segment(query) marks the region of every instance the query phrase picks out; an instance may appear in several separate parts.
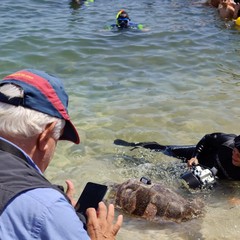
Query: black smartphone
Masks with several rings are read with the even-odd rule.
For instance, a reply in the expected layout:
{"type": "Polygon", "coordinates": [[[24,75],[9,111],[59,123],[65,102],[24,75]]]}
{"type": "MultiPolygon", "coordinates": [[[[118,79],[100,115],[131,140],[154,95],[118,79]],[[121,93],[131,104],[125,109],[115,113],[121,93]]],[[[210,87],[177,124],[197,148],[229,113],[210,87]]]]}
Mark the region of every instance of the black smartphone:
{"type": "Polygon", "coordinates": [[[98,184],[99,183],[88,182],[85,187],[79,198],[75,207],[75,210],[79,213],[83,214],[86,218],[86,214],[85,213],[87,209],[88,208],[92,207],[96,209],[98,208],[98,203],[102,201],[108,189],[106,185],[98,184]]]}

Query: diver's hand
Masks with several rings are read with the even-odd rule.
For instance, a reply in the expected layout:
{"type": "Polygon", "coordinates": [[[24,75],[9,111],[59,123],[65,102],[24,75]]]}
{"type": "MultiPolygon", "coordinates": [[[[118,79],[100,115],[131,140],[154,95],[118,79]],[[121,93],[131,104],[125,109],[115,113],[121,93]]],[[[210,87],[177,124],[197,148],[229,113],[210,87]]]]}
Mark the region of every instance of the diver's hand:
{"type": "Polygon", "coordinates": [[[199,163],[197,158],[195,157],[194,157],[189,160],[188,161],[188,166],[191,167],[194,165],[198,165],[199,163]]]}
{"type": "Polygon", "coordinates": [[[91,239],[92,240],[114,240],[122,224],[123,220],[123,216],[119,215],[115,224],[113,223],[114,219],[114,208],[113,204],[109,204],[108,210],[106,206],[103,202],[100,202],[98,206],[98,210],[97,211],[93,208],[88,208],[86,212],[87,216],[87,231],[91,239]]]}
{"type": "Polygon", "coordinates": [[[66,194],[69,198],[73,207],[75,207],[76,203],[76,202],[73,197],[75,192],[74,184],[73,184],[71,180],[67,180],[65,181],[67,185],[67,187],[66,194]]]}

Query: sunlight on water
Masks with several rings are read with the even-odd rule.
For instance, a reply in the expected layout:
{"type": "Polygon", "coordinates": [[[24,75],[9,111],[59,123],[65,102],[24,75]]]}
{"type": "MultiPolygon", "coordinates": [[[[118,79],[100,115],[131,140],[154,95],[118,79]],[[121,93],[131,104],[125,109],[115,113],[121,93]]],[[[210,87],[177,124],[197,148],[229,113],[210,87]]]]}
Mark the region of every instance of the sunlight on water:
{"type": "Polygon", "coordinates": [[[163,183],[188,197],[202,196],[206,203],[206,213],[203,218],[180,224],[168,223],[158,224],[152,223],[126,215],[118,239],[183,239],[193,240],[238,239],[240,233],[239,214],[239,206],[230,203],[229,198],[240,197],[239,183],[225,184],[209,192],[196,192],[190,193],[182,187],[178,177],[187,169],[184,164],[172,158],[140,149],[133,150],[113,145],[114,139],[119,138],[132,142],[145,141],[154,141],[164,144],[194,144],[206,133],[219,131],[239,134],[238,124],[240,116],[239,105],[240,76],[239,65],[239,30],[219,19],[215,9],[202,5],[204,1],[182,0],[159,1],[153,0],[115,1],[111,0],[105,1],[95,0],[94,2],[78,6],[70,4],[68,0],[58,1],[50,0],[36,1],[21,0],[12,2],[1,0],[0,68],[2,77],[21,68],[37,68],[57,75],[63,79],[65,87],[70,95],[70,114],[80,133],[81,144],[77,146],[67,143],[60,142],[54,159],[46,173],[47,177],[55,183],[65,185],[65,179],[72,179],[76,188],[76,199],[87,181],[120,183],[129,178],[145,176],[163,183]],[[123,8],[128,11],[133,22],[142,23],[148,31],[140,32],[116,32],[106,31],[105,27],[115,22],[116,13],[123,8]]]}

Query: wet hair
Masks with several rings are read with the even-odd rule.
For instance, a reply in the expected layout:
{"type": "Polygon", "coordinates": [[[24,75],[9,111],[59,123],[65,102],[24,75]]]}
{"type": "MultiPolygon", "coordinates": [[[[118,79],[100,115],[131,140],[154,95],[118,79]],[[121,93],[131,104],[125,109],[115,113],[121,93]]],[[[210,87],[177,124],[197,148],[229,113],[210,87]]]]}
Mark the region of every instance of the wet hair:
{"type": "Polygon", "coordinates": [[[122,18],[126,18],[130,20],[128,13],[124,10],[121,10],[117,13],[116,18],[117,19],[122,18]]]}
{"type": "Polygon", "coordinates": [[[121,10],[117,13],[116,18],[116,23],[118,27],[123,29],[124,28],[128,28],[130,19],[129,16],[126,11],[122,10],[121,10]]]}

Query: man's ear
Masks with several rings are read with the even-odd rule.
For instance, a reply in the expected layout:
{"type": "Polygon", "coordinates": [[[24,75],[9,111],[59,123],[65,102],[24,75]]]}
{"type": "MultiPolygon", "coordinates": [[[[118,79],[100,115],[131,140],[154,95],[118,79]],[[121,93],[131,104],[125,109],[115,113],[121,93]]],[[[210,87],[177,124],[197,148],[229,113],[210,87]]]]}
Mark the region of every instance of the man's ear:
{"type": "Polygon", "coordinates": [[[39,135],[38,140],[38,144],[37,142],[38,147],[41,151],[45,151],[46,150],[48,145],[47,144],[50,137],[51,139],[53,132],[53,130],[56,124],[56,122],[54,122],[47,124],[47,125],[44,131],[39,135]]]}

